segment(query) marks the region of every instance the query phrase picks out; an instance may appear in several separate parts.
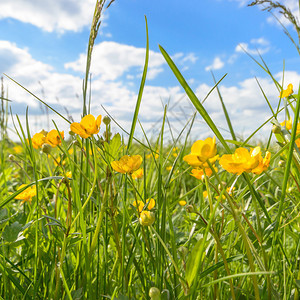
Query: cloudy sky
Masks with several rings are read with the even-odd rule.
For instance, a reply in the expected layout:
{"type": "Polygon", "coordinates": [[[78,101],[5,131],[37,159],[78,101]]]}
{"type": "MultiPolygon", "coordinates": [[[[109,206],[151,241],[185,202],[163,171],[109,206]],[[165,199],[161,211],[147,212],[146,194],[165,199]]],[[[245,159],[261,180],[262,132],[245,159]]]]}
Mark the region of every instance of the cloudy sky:
{"type": "MultiPolygon", "coordinates": [[[[277,81],[282,82],[284,68],[284,88],[291,82],[297,90],[300,78],[298,53],[273,16],[257,7],[247,7],[251,1],[241,0],[163,0],[116,0],[104,13],[99,35],[96,40],[92,59],[91,76],[91,111],[93,115],[104,114],[102,106],[129,132],[139,87],[145,56],[146,35],[145,30],[145,15],[148,21],[150,46],[150,57],[148,73],[140,111],[139,119],[150,137],[160,129],[164,105],[168,105],[168,117],[173,134],[176,138],[195,111],[161,54],[158,45],[162,45],[172,58],[199,99],[203,100],[214,84],[212,71],[217,81],[227,74],[218,87],[230,114],[236,132],[244,139],[270,117],[270,110],[258,85],[258,81],[273,107],[277,107],[279,93],[271,79],[244,51],[260,62],[259,53],[277,81]]],[[[76,121],[80,121],[82,109],[82,81],[84,77],[86,53],[95,0],[42,0],[8,0],[0,2],[0,74],[6,74],[68,118],[70,116],[76,121]]],[[[63,131],[68,132],[69,124],[48,110],[27,92],[4,76],[5,95],[13,101],[8,104],[24,123],[26,110],[28,106],[31,133],[53,128],[53,119],[63,131]]],[[[203,104],[223,134],[228,137],[227,128],[217,93],[213,91],[203,104]]],[[[191,132],[195,138],[202,138],[211,134],[199,116],[191,132]]],[[[299,15],[298,0],[282,0],[295,14],[299,15]]],[[[293,28],[279,15],[281,21],[295,38],[293,28]]],[[[270,132],[271,124],[259,131],[262,136],[270,132]]]]}

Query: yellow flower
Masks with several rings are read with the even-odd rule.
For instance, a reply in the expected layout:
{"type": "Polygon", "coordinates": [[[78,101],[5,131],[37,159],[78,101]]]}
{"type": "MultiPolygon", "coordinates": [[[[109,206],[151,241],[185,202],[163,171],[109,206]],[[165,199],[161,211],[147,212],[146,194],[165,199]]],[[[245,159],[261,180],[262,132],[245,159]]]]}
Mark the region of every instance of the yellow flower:
{"type": "Polygon", "coordinates": [[[206,191],[203,192],[203,197],[206,198],[208,197],[208,192],[206,191]]]}
{"type": "Polygon", "coordinates": [[[188,203],[184,200],[181,200],[178,202],[180,206],[184,206],[188,203]]]}
{"type": "Polygon", "coordinates": [[[266,171],[268,168],[270,163],[271,153],[268,151],[267,151],[264,159],[260,154],[259,158],[259,163],[257,167],[252,170],[252,173],[259,175],[264,171],[266,171]]]}
{"type": "Polygon", "coordinates": [[[46,142],[46,137],[44,133],[41,132],[39,133],[34,134],[32,138],[31,139],[33,148],[37,149],[42,147],[41,146],[46,142]]]}
{"type": "Polygon", "coordinates": [[[131,174],[135,171],[139,169],[142,162],[142,158],[140,155],[136,155],[130,156],[126,155],[122,157],[121,158],[119,161],[115,161],[111,162],[111,165],[113,169],[117,172],[124,174],[127,173],[131,174]]]}
{"type": "Polygon", "coordinates": [[[136,200],[131,204],[135,207],[137,207],[139,212],[143,212],[142,211],[145,205],[143,201],[139,200],[136,200]]]}
{"type": "Polygon", "coordinates": [[[46,139],[46,143],[50,144],[53,147],[57,147],[55,146],[61,145],[62,141],[61,140],[62,137],[63,140],[64,138],[64,131],[58,132],[56,129],[54,129],[47,133],[46,139]],[[61,134],[59,136],[59,132],[61,134]],[[60,138],[60,136],[61,135],[61,138],[60,138]]]}
{"type": "Polygon", "coordinates": [[[23,150],[22,146],[18,145],[14,147],[13,146],[13,151],[17,154],[19,154],[23,152],[23,150]]]}
{"type": "Polygon", "coordinates": [[[80,137],[85,138],[87,138],[94,134],[95,134],[99,133],[102,116],[100,115],[99,115],[96,120],[95,117],[93,115],[89,114],[82,118],[81,122],[79,123],[73,122],[70,127],[70,130],[75,133],[80,135],[80,137]]]}
{"type": "Polygon", "coordinates": [[[149,226],[153,224],[155,220],[155,214],[153,212],[147,211],[142,211],[140,215],[139,221],[142,226],[149,226]]]}
{"type": "Polygon", "coordinates": [[[286,90],[284,90],[281,92],[280,93],[279,97],[282,98],[284,98],[290,96],[293,92],[293,85],[291,84],[289,84],[286,90]]]}
{"type": "MultiPolygon", "coordinates": [[[[204,174],[204,170],[206,175],[206,176],[210,177],[213,173],[212,169],[210,168],[195,168],[197,169],[192,169],[191,172],[193,173],[189,174],[196,178],[200,180],[203,180],[205,178],[204,174]]],[[[215,166],[214,168],[217,173],[218,170],[215,166]]]]}
{"type": "Polygon", "coordinates": [[[287,130],[291,130],[292,128],[292,119],[290,118],[287,122],[286,120],[280,123],[280,124],[282,127],[286,127],[287,130]]]}
{"type": "Polygon", "coordinates": [[[131,175],[132,179],[138,179],[142,178],[144,173],[143,168],[139,168],[138,170],[134,171],[131,175]]]}
{"type": "Polygon", "coordinates": [[[175,157],[179,156],[178,155],[179,150],[178,147],[174,147],[173,150],[172,156],[173,155],[175,157]]]}
{"type": "Polygon", "coordinates": [[[261,155],[260,147],[256,147],[249,152],[246,148],[241,147],[236,149],[234,154],[226,154],[221,157],[219,161],[220,165],[227,171],[231,173],[237,174],[239,175],[243,173],[244,171],[248,173],[250,172],[258,166],[261,155]]]}
{"type": "Polygon", "coordinates": [[[155,204],[155,201],[152,197],[151,199],[147,199],[146,201],[146,205],[148,203],[147,209],[150,210],[153,208],[154,208],[155,204]]]}
{"type": "Polygon", "coordinates": [[[146,155],[146,158],[149,159],[153,158],[153,156],[154,154],[154,158],[157,159],[159,158],[159,154],[157,152],[156,154],[154,150],[153,154],[152,153],[146,155]]]}
{"type": "Polygon", "coordinates": [[[218,158],[216,144],[216,138],[210,138],[210,137],[204,140],[199,140],[194,143],[191,148],[191,152],[190,154],[183,157],[183,160],[187,162],[190,165],[194,167],[208,167],[207,161],[208,159],[212,165],[218,158]]]}
{"type": "MultiPolygon", "coordinates": [[[[22,204],[27,201],[30,203],[31,203],[33,197],[36,196],[36,186],[33,186],[29,187],[16,196],[15,199],[22,200],[24,200],[20,203],[22,204]]],[[[26,186],[26,184],[22,184],[18,189],[19,190],[26,186]]]]}
{"type": "Polygon", "coordinates": [[[66,175],[68,178],[72,178],[72,173],[73,172],[69,171],[67,173],[66,171],[66,175]]]}
{"type": "MultiPolygon", "coordinates": [[[[142,211],[145,206],[145,203],[141,200],[135,200],[132,205],[135,207],[137,207],[139,212],[143,212],[142,211]]],[[[154,208],[155,204],[155,200],[153,198],[145,200],[147,205],[148,203],[147,209],[150,210],[153,208],[154,208]]]]}

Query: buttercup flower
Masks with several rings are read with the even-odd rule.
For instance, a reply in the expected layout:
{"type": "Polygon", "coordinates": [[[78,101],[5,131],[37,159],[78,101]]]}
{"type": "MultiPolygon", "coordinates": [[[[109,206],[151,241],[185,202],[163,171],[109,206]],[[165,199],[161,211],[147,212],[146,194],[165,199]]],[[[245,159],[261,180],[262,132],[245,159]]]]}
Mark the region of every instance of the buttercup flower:
{"type": "Polygon", "coordinates": [[[256,147],[249,152],[246,148],[241,147],[236,149],[234,154],[226,154],[221,157],[219,161],[220,165],[227,171],[231,173],[237,174],[239,175],[245,172],[249,173],[250,172],[258,166],[261,155],[260,147],[256,147]]]}
{"type": "Polygon", "coordinates": [[[115,161],[111,162],[111,165],[113,169],[117,172],[124,174],[127,173],[131,174],[135,171],[137,171],[142,163],[142,158],[140,155],[136,155],[130,156],[126,155],[122,157],[121,158],[119,161],[115,161]]]}
{"type": "Polygon", "coordinates": [[[146,155],[146,158],[149,159],[153,158],[153,154],[154,156],[154,158],[157,159],[159,158],[159,154],[154,151],[152,155],[152,153],[146,155]]]}
{"type": "Polygon", "coordinates": [[[143,201],[139,200],[135,200],[132,204],[134,207],[138,207],[137,208],[140,214],[141,211],[142,212],[143,209],[145,205],[143,201]]]}
{"type": "Polygon", "coordinates": [[[268,151],[267,151],[264,159],[260,154],[259,158],[259,163],[257,167],[252,170],[252,173],[259,175],[264,171],[266,171],[268,168],[270,163],[271,153],[268,151]]]}
{"type": "MultiPolygon", "coordinates": [[[[206,175],[206,176],[210,177],[213,173],[212,169],[210,168],[195,168],[197,169],[192,169],[191,172],[193,173],[189,174],[196,178],[200,180],[203,180],[205,178],[204,171],[206,175]]],[[[214,168],[217,173],[218,170],[215,166],[214,168]]]]}
{"type": "Polygon", "coordinates": [[[155,204],[155,200],[152,198],[149,199],[148,200],[147,198],[146,203],[148,203],[147,209],[150,210],[153,208],[154,208],[155,204]]]}
{"type": "MultiPolygon", "coordinates": [[[[141,200],[136,200],[131,204],[135,207],[137,207],[139,212],[141,213],[144,207],[145,207],[145,203],[141,200]]],[[[154,208],[155,204],[155,200],[152,198],[146,200],[146,204],[148,203],[147,209],[150,210],[153,208],[154,208]]]]}
{"type": "Polygon", "coordinates": [[[181,200],[178,202],[180,206],[184,206],[188,203],[184,200],[181,200]]]}
{"type": "Polygon", "coordinates": [[[13,146],[13,151],[17,154],[19,154],[23,152],[23,150],[22,146],[18,145],[14,147],[13,146]]]}
{"type": "Polygon", "coordinates": [[[66,175],[68,178],[72,178],[72,172],[71,171],[67,171],[66,174],[66,175]]]}
{"type": "Polygon", "coordinates": [[[62,142],[60,138],[64,139],[64,131],[59,132],[55,129],[54,129],[47,133],[46,139],[46,143],[50,144],[53,147],[57,147],[55,146],[61,145],[62,142]],[[59,134],[60,132],[60,136],[59,134]],[[61,138],[60,137],[61,136],[61,138]]]}
{"type": "Polygon", "coordinates": [[[290,117],[290,119],[286,121],[286,120],[280,123],[280,124],[282,127],[286,127],[287,130],[291,130],[292,128],[292,120],[290,117]]]}
{"type": "Polygon", "coordinates": [[[93,115],[89,114],[82,118],[81,122],[79,123],[78,123],[75,122],[71,124],[70,129],[73,132],[80,135],[80,137],[85,138],[87,138],[94,134],[95,134],[99,133],[102,116],[100,115],[99,115],[96,120],[95,117],[93,115]]]}
{"type": "Polygon", "coordinates": [[[212,165],[218,158],[216,144],[216,138],[210,138],[210,137],[204,140],[199,140],[194,143],[191,148],[191,152],[190,154],[183,157],[183,160],[187,162],[190,165],[194,167],[199,167],[203,168],[203,167],[207,168],[208,166],[207,161],[208,159],[212,165]]]}
{"type": "MultiPolygon", "coordinates": [[[[29,187],[16,196],[15,199],[22,200],[21,204],[22,204],[27,201],[30,203],[31,203],[33,197],[36,196],[36,186],[32,186],[30,187],[29,187]]],[[[18,190],[21,189],[27,185],[25,183],[18,188],[18,190]]]]}
{"type": "Polygon", "coordinates": [[[144,173],[143,168],[139,168],[138,170],[134,171],[131,175],[132,179],[138,179],[142,178],[144,173]]]}
{"type": "Polygon", "coordinates": [[[42,132],[34,134],[32,138],[31,139],[33,148],[37,149],[41,148],[41,147],[46,141],[46,134],[45,136],[44,132],[42,132]]]}
{"type": "Polygon", "coordinates": [[[142,226],[149,226],[153,224],[155,220],[155,214],[153,212],[147,211],[142,211],[140,215],[139,221],[142,226]]]}
{"type": "Polygon", "coordinates": [[[289,84],[287,88],[287,89],[282,91],[279,96],[280,98],[284,98],[290,96],[293,92],[293,85],[291,84],[289,84]]]}

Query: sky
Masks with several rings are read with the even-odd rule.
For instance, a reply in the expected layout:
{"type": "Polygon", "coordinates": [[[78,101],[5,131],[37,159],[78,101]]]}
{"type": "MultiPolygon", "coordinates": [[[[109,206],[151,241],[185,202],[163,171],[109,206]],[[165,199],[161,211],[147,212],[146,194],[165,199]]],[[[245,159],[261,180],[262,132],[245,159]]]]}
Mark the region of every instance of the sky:
{"type": "MultiPolygon", "coordinates": [[[[213,73],[216,82],[226,75],[219,85],[220,92],[227,108],[238,138],[245,139],[270,117],[270,111],[261,89],[269,100],[273,108],[277,107],[279,93],[271,78],[253,59],[261,63],[263,58],[275,79],[283,84],[283,89],[291,82],[296,92],[300,81],[299,54],[274,16],[258,7],[246,6],[252,1],[240,0],[149,0],[115,0],[109,8],[103,12],[100,30],[93,49],[91,72],[91,113],[96,116],[106,114],[103,107],[125,130],[129,131],[139,90],[145,58],[146,36],[145,16],[147,18],[150,48],[150,56],[148,72],[140,110],[139,119],[149,138],[156,137],[162,123],[164,108],[167,104],[167,115],[166,136],[176,138],[193,116],[195,109],[165,61],[159,49],[159,44],[166,50],[201,102],[214,85],[213,73]]],[[[0,74],[3,78],[5,94],[11,101],[8,105],[12,112],[9,122],[11,139],[16,139],[13,120],[18,130],[16,114],[24,126],[27,107],[31,133],[53,129],[55,122],[60,130],[69,131],[69,124],[43,105],[30,94],[6,76],[10,77],[70,120],[79,122],[82,115],[82,84],[85,73],[86,54],[95,1],[61,0],[7,0],[0,2],[0,74]]],[[[221,132],[226,138],[230,137],[217,92],[213,91],[204,102],[204,106],[221,132]]],[[[191,131],[192,139],[198,139],[214,135],[198,114],[191,131]]],[[[299,11],[297,0],[280,0],[298,17],[299,11]]],[[[292,35],[297,40],[293,27],[280,15],[275,14],[292,35]]],[[[271,124],[267,124],[257,134],[257,138],[266,137],[270,132],[271,124]]],[[[122,130],[114,125],[113,130],[127,136],[122,130]]],[[[142,134],[138,125],[137,135],[142,134]]]]}

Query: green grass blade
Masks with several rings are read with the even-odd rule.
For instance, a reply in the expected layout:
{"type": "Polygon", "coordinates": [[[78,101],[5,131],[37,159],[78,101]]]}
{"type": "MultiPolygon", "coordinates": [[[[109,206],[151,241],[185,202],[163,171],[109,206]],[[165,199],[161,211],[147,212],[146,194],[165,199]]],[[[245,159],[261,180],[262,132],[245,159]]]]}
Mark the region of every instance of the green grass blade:
{"type": "Polygon", "coordinates": [[[142,96],[145,84],[148,66],[149,56],[149,41],[148,30],[147,19],[145,15],[146,35],[147,39],[146,46],[146,54],[144,68],[142,76],[142,78],[140,86],[137,100],[134,114],[133,118],[130,132],[129,137],[127,149],[127,154],[128,152],[132,142],[135,129],[137,121],[139,110],[142,98],[142,96]]]}
{"type": "Polygon", "coordinates": [[[62,118],[67,122],[70,124],[72,123],[66,118],[50,106],[34,94],[26,88],[20,84],[16,81],[6,74],[4,74],[4,75],[15,83],[22,88],[31,95],[47,107],[62,118]]]}
{"type": "MultiPolygon", "coordinates": [[[[233,140],[237,140],[230,118],[224,102],[219,89],[217,85],[216,87],[218,94],[222,107],[226,120],[228,126],[233,140]]],[[[215,84],[217,84],[215,78],[213,72],[212,73],[212,74],[215,84]]]]}
{"type": "Polygon", "coordinates": [[[175,76],[187,94],[189,98],[195,107],[206,122],[209,127],[211,128],[214,133],[226,150],[227,152],[231,153],[231,151],[229,147],[221,134],[209,115],[190,87],[189,86],[184,78],[168,54],[164,49],[163,47],[159,45],[160,50],[161,52],[175,76]]]}
{"type": "Polygon", "coordinates": [[[286,194],[287,184],[288,184],[288,180],[290,173],[291,165],[293,156],[293,152],[295,147],[295,141],[299,117],[300,107],[300,97],[299,99],[300,93],[300,85],[298,91],[298,98],[294,117],[292,130],[288,153],[287,155],[286,164],[284,175],[281,192],[281,196],[279,206],[277,218],[277,222],[275,230],[275,232],[277,231],[280,225],[281,217],[286,194]]]}

